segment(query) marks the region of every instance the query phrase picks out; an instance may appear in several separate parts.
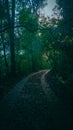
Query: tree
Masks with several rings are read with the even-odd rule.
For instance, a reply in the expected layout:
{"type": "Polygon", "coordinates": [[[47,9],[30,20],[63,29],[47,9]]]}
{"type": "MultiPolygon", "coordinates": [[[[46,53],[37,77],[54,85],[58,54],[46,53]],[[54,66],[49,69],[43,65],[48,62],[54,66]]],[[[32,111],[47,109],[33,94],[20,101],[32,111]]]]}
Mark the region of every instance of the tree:
{"type": "MultiPolygon", "coordinates": [[[[13,76],[16,70],[15,63],[16,65],[15,52],[15,43],[16,33],[18,29],[19,28],[25,28],[31,32],[33,32],[37,30],[37,26],[36,18],[38,14],[37,15],[37,11],[40,7],[40,6],[44,5],[44,1],[46,0],[38,0],[40,1],[32,0],[33,1],[29,0],[17,0],[19,1],[15,0],[13,0],[7,1],[9,0],[4,0],[4,2],[5,3],[1,4],[1,12],[3,11],[4,12],[2,16],[2,12],[1,14],[0,12],[0,17],[2,17],[2,19],[6,19],[5,20],[3,24],[3,26],[4,27],[0,28],[0,32],[2,32],[7,33],[7,34],[9,38],[8,41],[9,39],[10,47],[10,63],[11,61],[10,70],[10,71],[13,76]],[[21,17],[21,21],[19,24],[19,17],[21,17]],[[31,18],[32,20],[32,21],[30,20],[31,18]],[[36,21],[36,24],[33,23],[35,23],[36,21]],[[32,25],[32,29],[31,27],[32,25]]],[[[19,29],[21,30],[23,29],[19,29]]]]}
{"type": "Polygon", "coordinates": [[[73,0],[56,0],[57,4],[58,4],[58,8],[60,11],[60,15],[64,16],[63,17],[63,21],[65,32],[66,33],[68,33],[68,31],[71,36],[70,32],[70,30],[72,34],[73,30],[72,27],[73,29],[73,0]]]}
{"type": "Polygon", "coordinates": [[[60,16],[62,16],[62,17],[59,21],[57,26],[55,30],[55,34],[57,34],[57,40],[55,46],[53,46],[56,52],[57,49],[58,51],[58,55],[59,53],[58,59],[54,57],[55,60],[52,61],[54,61],[53,64],[54,65],[53,70],[53,74],[54,72],[56,76],[55,77],[57,76],[58,80],[61,79],[66,86],[70,86],[68,85],[72,86],[73,76],[73,59],[72,61],[73,57],[73,49],[72,51],[73,45],[73,21],[72,23],[73,19],[73,7],[72,9],[73,1],[71,0],[72,1],[66,0],[68,1],[64,0],[60,1],[61,0],[57,0],[58,7],[57,5],[57,7],[60,11],[60,16]]]}

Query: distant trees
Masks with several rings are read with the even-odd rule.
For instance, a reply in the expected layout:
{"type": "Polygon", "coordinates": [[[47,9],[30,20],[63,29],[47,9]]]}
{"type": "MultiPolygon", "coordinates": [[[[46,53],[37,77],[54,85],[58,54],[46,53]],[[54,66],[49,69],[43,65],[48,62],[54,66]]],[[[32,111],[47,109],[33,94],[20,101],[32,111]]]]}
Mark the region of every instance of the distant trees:
{"type": "Polygon", "coordinates": [[[72,86],[73,82],[72,83],[73,79],[73,48],[72,50],[73,46],[73,1],[71,0],[69,4],[69,0],[65,1],[67,0],[59,1],[61,0],[56,0],[57,2],[57,6],[56,6],[54,11],[56,10],[60,13],[55,17],[50,18],[52,19],[48,18],[45,18],[43,15],[42,19],[43,19],[41,22],[42,27],[44,27],[44,30],[41,30],[41,34],[40,37],[43,43],[43,51],[44,49],[43,53],[46,58],[47,64],[47,66],[51,65],[52,73],[53,71],[52,76],[54,76],[54,79],[57,80],[58,83],[59,81],[62,86],[61,82],[62,83],[64,83],[64,85],[69,86],[69,85],[72,86]]]}
{"type": "Polygon", "coordinates": [[[8,69],[8,66],[6,58],[6,44],[4,43],[8,42],[10,47],[10,53],[11,59],[10,57],[11,62],[11,66],[10,69],[11,73],[15,72],[15,59],[14,44],[14,30],[15,16],[15,0],[10,1],[6,0],[4,0],[1,2],[2,6],[1,4],[2,8],[1,10],[3,10],[3,14],[1,18],[1,22],[2,20],[1,24],[1,28],[0,29],[1,33],[1,37],[3,45],[4,56],[5,58],[5,63],[8,69]],[[9,29],[7,31],[7,28],[9,25],[9,29]],[[7,35],[7,37],[5,36],[7,35]],[[6,40],[5,38],[6,37],[6,40]]]}
{"type": "Polygon", "coordinates": [[[54,37],[53,42],[55,41],[55,45],[54,43],[51,50],[55,50],[53,52],[53,61],[52,59],[53,63],[53,76],[55,73],[55,77],[67,86],[72,86],[73,82],[72,83],[73,79],[73,59],[72,61],[73,57],[73,48],[72,50],[73,46],[73,1],[65,0],[59,1],[61,0],[56,0],[58,5],[57,4],[57,9],[61,11],[58,12],[60,12],[60,16],[62,16],[59,20],[55,29],[56,30],[53,30],[54,37]]]}
{"type": "Polygon", "coordinates": [[[56,0],[58,5],[59,10],[60,8],[60,13],[63,17],[64,30],[65,28],[66,32],[64,33],[68,33],[68,31],[71,36],[70,32],[71,30],[71,34],[73,32],[72,27],[73,29],[73,0],[68,1],[70,0],[61,0],[63,1],[59,0],[56,0]]]}
{"type": "Polygon", "coordinates": [[[59,14],[55,17],[53,16],[52,18],[46,17],[40,14],[39,12],[39,8],[45,6],[47,0],[4,0],[0,0],[0,75],[6,75],[10,73],[13,75],[16,73],[28,73],[33,71],[37,71],[38,69],[45,68],[51,68],[55,74],[59,76],[56,76],[60,79],[64,80],[66,82],[72,79],[73,71],[73,49],[72,51],[73,45],[73,14],[73,10],[72,6],[73,2],[68,0],[66,1],[67,0],[59,1],[61,0],[56,0],[57,4],[56,8],[55,7],[54,11],[56,9],[59,10],[59,14]]]}
{"type": "MultiPolygon", "coordinates": [[[[72,88],[73,80],[73,12],[73,7],[72,9],[73,2],[68,0],[64,0],[60,1],[61,0],[56,0],[58,5],[54,8],[55,16],[54,15],[50,18],[40,14],[39,9],[39,8],[44,6],[47,0],[0,0],[0,80],[8,77],[7,83],[10,78],[9,77],[13,76],[15,78],[14,74],[15,75],[16,73],[19,77],[21,75],[28,74],[34,71],[38,71],[40,69],[51,69],[50,76],[48,73],[48,79],[53,79],[52,84],[54,82],[53,88],[55,89],[55,86],[59,88],[66,86],[70,87],[71,86],[72,88]],[[58,11],[58,15],[57,12],[55,14],[55,12],[56,11],[58,11]]],[[[61,89],[59,90],[58,88],[59,92],[61,89]]]]}
{"type": "MultiPolygon", "coordinates": [[[[10,74],[13,75],[17,72],[18,65],[17,64],[17,51],[16,49],[18,48],[18,51],[21,49],[16,46],[18,46],[17,43],[20,46],[22,46],[22,43],[28,46],[28,40],[29,39],[29,42],[32,44],[34,37],[32,37],[32,41],[31,40],[31,38],[25,38],[28,31],[28,37],[29,37],[29,33],[34,33],[34,35],[36,38],[37,33],[35,33],[38,29],[38,15],[37,11],[41,6],[45,4],[45,0],[24,0],[26,1],[22,0],[0,0],[0,37],[1,43],[0,48],[1,54],[0,52],[1,58],[0,62],[2,62],[1,65],[2,63],[1,69],[3,75],[4,72],[4,75],[8,73],[12,73],[10,74]],[[25,37],[24,41],[18,39],[22,39],[22,37],[25,37]],[[6,64],[4,65],[2,61],[6,64]],[[3,59],[3,54],[4,56],[4,60],[3,59]],[[4,69],[5,68],[7,69],[4,69]]],[[[22,50],[26,51],[22,48],[21,52],[22,50]]]]}

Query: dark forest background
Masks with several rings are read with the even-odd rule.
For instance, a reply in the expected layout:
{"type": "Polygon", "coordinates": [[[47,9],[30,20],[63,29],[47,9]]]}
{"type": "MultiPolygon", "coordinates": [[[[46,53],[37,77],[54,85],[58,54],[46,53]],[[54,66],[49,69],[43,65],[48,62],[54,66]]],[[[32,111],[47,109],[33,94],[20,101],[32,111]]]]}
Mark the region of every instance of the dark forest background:
{"type": "Polygon", "coordinates": [[[2,95],[7,91],[9,91],[13,85],[14,84],[19,81],[22,77],[27,75],[33,72],[44,69],[50,69],[50,78],[48,73],[47,78],[47,80],[53,81],[55,87],[56,86],[64,86],[70,88],[72,88],[73,82],[73,0],[56,0],[56,5],[54,9],[53,10],[53,16],[51,17],[46,17],[40,12],[40,8],[42,8],[47,4],[47,0],[0,0],[0,86],[1,84],[0,91],[1,95],[2,95]]]}

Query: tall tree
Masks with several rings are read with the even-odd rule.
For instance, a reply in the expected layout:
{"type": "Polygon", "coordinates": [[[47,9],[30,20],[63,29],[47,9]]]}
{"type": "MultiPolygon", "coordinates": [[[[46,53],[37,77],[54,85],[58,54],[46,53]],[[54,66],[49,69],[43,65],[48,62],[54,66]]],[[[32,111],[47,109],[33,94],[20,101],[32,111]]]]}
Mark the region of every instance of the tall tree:
{"type": "Polygon", "coordinates": [[[72,34],[73,28],[73,0],[56,0],[56,1],[58,5],[58,9],[60,10],[60,13],[63,17],[64,22],[63,20],[64,28],[66,31],[65,33],[69,33],[68,32],[70,33],[70,30],[72,34]]]}
{"type": "Polygon", "coordinates": [[[16,70],[15,69],[15,45],[14,36],[14,32],[15,18],[15,0],[12,0],[12,12],[11,17],[12,15],[11,19],[10,24],[11,22],[11,26],[10,30],[11,28],[10,33],[10,45],[11,59],[11,73],[13,73],[14,74],[16,70]]]}
{"type": "Polygon", "coordinates": [[[12,74],[15,73],[15,56],[14,43],[14,31],[15,17],[15,0],[10,0],[12,1],[5,0],[5,6],[6,14],[5,19],[6,17],[6,23],[7,25],[5,26],[9,26],[9,30],[7,31],[9,36],[10,49],[10,53],[11,59],[10,57],[11,63],[10,71],[12,74]]]}

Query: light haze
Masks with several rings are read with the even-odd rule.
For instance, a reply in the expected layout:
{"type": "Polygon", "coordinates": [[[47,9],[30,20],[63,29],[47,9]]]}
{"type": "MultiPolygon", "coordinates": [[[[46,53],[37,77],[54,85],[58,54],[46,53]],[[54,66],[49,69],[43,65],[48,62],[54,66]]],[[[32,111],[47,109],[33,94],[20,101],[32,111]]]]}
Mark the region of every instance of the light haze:
{"type": "Polygon", "coordinates": [[[56,0],[47,0],[47,4],[44,8],[43,10],[42,8],[42,13],[46,16],[52,17],[51,16],[53,13],[52,9],[54,8],[56,4],[56,0]]]}

